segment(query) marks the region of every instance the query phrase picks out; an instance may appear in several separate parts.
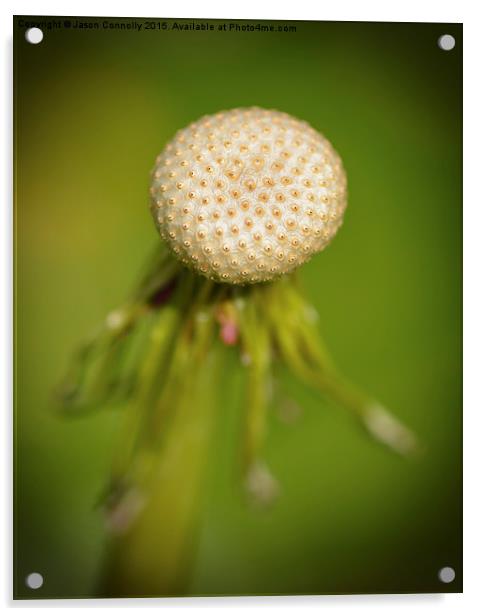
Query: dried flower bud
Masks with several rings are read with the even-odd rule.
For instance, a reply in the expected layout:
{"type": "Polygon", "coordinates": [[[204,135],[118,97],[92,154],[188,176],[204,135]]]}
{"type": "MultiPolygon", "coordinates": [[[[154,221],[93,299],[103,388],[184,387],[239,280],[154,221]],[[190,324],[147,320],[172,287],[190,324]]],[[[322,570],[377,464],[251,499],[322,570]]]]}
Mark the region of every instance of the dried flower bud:
{"type": "Polygon", "coordinates": [[[152,175],[151,194],[151,210],[160,233],[180,261],[215,281],[238,284],[266,281],[295,269],[328,244],[341,224],[346,204],[346,178],[340,158],[326,139],[306,123],[281,112],[255,108],[228,111],[204,117],[177,133],[158,158],[152,175]]]}

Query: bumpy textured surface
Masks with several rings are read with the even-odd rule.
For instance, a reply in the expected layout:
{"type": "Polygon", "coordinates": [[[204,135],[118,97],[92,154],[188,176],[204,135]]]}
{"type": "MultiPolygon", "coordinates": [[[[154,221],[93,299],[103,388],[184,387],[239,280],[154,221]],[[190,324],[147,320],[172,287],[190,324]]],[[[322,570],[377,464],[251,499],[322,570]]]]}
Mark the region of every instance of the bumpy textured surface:
{"type": "Polygon", "coordinates": [[[282,112],[247,107],[204,117],[179,132],[158,157],[152,174],[151,195],[151,210],[159,232],[182,262],[216,281],[238,284],[266,281],[293,270],[327,245],[341,224],[346,204],[346,177],[339,157],[329,142],[306,123],[282,112]]]}

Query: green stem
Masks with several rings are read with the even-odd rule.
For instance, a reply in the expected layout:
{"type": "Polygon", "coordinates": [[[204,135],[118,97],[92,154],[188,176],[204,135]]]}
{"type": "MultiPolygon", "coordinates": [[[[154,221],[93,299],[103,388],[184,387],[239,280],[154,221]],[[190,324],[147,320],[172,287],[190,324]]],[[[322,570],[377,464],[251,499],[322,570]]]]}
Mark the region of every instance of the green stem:
{"type": "Polygon", "coordinates": [[[180,386],[173,409],[170,398],[169,423],[163,427],[163,437],[160,442],[144,440],[137,452],[135,463],[131,464],[130,485],[120,502],[110,513],[117,535],[113,537],[102,592],[106,596],[170,596],[186,594],[202,505],[203,481],[213,433],[219,345],[213,344],[214,322],[212,310],[196,304],[197,310],[187,322],[176,344],[188,346],[189,367],[182,369],[184,381],[180,386]]]}

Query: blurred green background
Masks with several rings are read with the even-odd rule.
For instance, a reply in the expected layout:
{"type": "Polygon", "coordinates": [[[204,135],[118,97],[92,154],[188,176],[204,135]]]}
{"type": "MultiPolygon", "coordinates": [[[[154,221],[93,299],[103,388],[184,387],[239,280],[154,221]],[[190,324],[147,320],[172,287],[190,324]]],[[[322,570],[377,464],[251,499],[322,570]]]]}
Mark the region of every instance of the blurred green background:
{"type": "Polygon", "coordinates": [[[91,597],[102,562],[105,539],[101,513],[94,507],[106,480],[119,414],[112,409],[70,422],[56,416],[51,394],[76,344],[124,298],[157,240],[148,209],[149,172],[156,156],[175,131],[204,114],[248,104],[280,109],[308,121],[330,139],[344,160],[349,180],[349,204],[344,225],[331,246],[302,269],[302,278],[320,314],[320,326],[328,345],[344,373],[387,405],[420,436],[425,452],[418,460],[404,461],[367,438],[344,410],[330,405],[286,375],[283,384],[304,410],[299,420],[291,426],[272,416],[266,458],[282,485],[282,495],[274,508],[262,513],[247,508],[240,496],[235,467],[239,413],[235,378],[227,373],[219,424],[213,468],[207,483],[204,523],[190,592],[194,594],[416,592],[460,591],[462,586],[461,507],[461,88],[462,29],[461,25],[295,22],[297,33],[140,31],[48,29],[41,45],[28,45],[17,17],[14,24],[15,66],[15,288],[15,593],[17,597],[91,597]],[[44,587],[34,592],[23,581],[32,570],[43,573],[44,587]],[[437,48],[438,36],[453,33],[458,44],[450,53],[437,48]],[[442,566],[454,567],[456,580],[447,586],[437,579],[442,566]]]}

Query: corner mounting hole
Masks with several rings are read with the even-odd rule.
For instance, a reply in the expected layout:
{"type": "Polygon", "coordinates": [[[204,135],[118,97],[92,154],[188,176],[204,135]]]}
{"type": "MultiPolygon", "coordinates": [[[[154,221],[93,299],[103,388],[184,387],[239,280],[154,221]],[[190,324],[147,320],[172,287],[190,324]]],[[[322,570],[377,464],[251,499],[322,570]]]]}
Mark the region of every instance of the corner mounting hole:
{"type": "Polygon", "coordinates": [[[42,587],[43,585],[43,577],[40,573],[34,572],[28,575],[25,581],[26,585],[30,588],[34,590],[36,590],[42,587]]]}
{"type": "Polygon", "coordinates": [[[438,574],[440,581],[447,584],[451,583],[455,578],[455,572],[453,568],[451,567],[443,567],[439,572],[438,574]]]}
{"type": "Polygon", "coordinates": [[[25,33],[25,37],[28,42],[32,44],[36,44],[40,43],[43,39],[43,32],[40,28],[34,27],[27,29],[25,33]]]}
{"type": "Polygon", "coordinates": [[[452,35],[448,34],[443,34],[445,35],[440,36],[438,40],[438,44],[439,48],[445,51],[449,51],[453,49],[455,46],[455,39],[452,35]]]}

